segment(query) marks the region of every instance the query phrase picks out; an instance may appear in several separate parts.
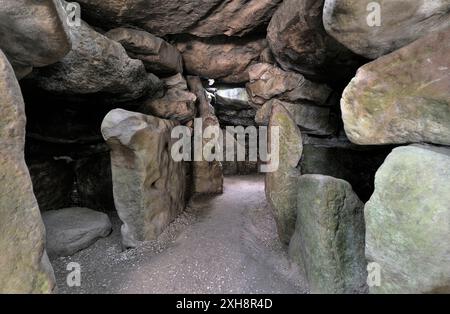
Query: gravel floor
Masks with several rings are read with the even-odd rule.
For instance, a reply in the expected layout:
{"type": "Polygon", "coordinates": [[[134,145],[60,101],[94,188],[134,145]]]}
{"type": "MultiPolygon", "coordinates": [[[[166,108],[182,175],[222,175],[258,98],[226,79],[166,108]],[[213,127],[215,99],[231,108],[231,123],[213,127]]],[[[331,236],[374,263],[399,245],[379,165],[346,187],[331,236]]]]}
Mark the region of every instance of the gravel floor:
{"type": "Polygon", "coordinates": [[[99,240],[92,246],[70,257],[56,259],[52,261],[55,271],[59,293],[308,293],[304,277],[296,266],[289,261],[283,248],[277,238],[275,223],[267,207],[264,194],[264,178],[260,176],[246,176],[225,178],[225,194],[214,197],[197,197],[192,200],[187,210],[176,219],[156,241],[147,242],[135,249],[122,252],[120,242],[120,220],[116,217],[111,217],[113,224],[113,232],[109,237],[99,240]],[[66,278],[69,272],[66,268],[69,262],[78,262],[81,266],[81,287],[67,287],[66,278]]]}

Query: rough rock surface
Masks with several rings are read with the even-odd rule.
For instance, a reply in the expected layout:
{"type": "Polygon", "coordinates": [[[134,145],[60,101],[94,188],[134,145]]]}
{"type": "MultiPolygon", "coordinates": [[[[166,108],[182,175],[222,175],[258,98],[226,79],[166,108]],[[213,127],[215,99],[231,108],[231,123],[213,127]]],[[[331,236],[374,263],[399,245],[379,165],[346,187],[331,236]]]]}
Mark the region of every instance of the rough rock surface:
{"type": "Polygon", "coordinates": [[[372,0],[325,0],[323,20],[326,31],[336,39],[354,52],[370,59],[375,59],[402,47],[434,31],[441,30],[450,26],[450,5],[449,1],[433,0],[382,0],[376,1],[380,6],[381,23],[377,26],[369,26],[377,19],[373,19],[376,15],[375,7],[371,6],[372,0]]]}
{"type": "Polygon", "coordinates": [[[300,172],[297,167],[302,155],[302,136],[299,129],[292,117],[284,107],[279,105],[272,106],[272,111],[269,123],[269,147],[272,147],[270,142],[272,131],[271,127],[279,127],[279,167],[275,171],[266,173],[266,195],[268,202],[272,209],[277,225],[278,232],[281,241],[285,244],[289,244],[291,238],[294,232],[297,213],[297,183],[300,176],[300,172]]]}
{"type": "MultiPolygon", "coordinates": [[[[210,194],[219,194],[223,193],[223,167],[221,162],[217,160],[209,161],[205,160],[203,155],[202,160],[193,162],[192,169],[193,176],[192,185],[193,185],[192,189],[193,193],[210,194]]],[[[187,82],[190,89],[197,97],[197,109],[198,115],[202,122],[202,134],[205,129],[209,127],[216,127],[220,128],[219,122],[210,103],[205,90],[199,77],[189,76],[187,78],[187,82]]],[[[204,147],[210,140],[206,139],[202,137],[201,140],[204,147]]]]}
{"type": "Polygon", "coordinates": [[[268,42],[277,61],[286,70],[294,70],[314,79],[328,80],[332,79],[337,80],[352,76],[353,72],[357,68],[360,61],[354,54],[326,33],[322,22],[323,0],[284,0],[273,16],[269,25],[267,32],[267,36],[268,42]]]}
{"type": "Polygon", "coordinates": [[[73,45],[72,50],[60,61],[50,66],[39,69],[33,79],[38,86],[47,91],[55,93],[74,95],[80,94],[85,95],[99,94],[104,96],[108,96],[116,101],[124,101],[136,99],[147,94],[151,94],[161,87],[158,78],[151,74],[146,73],[145,68],[142,61],[129,58],[124,48],[118,43],[102,35],[91,28],[83,21],[81,27],[72,27],[70,32],[73,45]]]}
{"type": "Polygon", "coordinates": [[[66,23],[66,14],[59,0],[45,0],[37,2],[32,0],[17,0],[13,1],[5,0],[0,0],[0,47],[6,55],[14,68],[16,72],[17,77],[20,78],[31,72],[33,66],[40,67],[49,65],[58,61],[66,55],[71,49],[71,44],[69,32],[66,23]]]}
{"type": "Polygon", "coordinates": [[[45,230],[36,199],[34,195],[30,175],[24,160],[25,126],[26,120],[22,95],[12,67],[0,49],[0,149],[1,153],[0,164],[0,202],[1,206],[0,217],[0,275],[0,293],[50,293],[54,289],[55,283],[52,267],[48,259],[45,249],[45,230]]]}
{"type": "Polygon", "coordinates": [[[267,101],[273,98],[292,102],[303,101],[308,101],[318,105],[325,105],[326,102],[332,91],[328,86],[312,82],[306,79],[300,74],[293,72],[288,72],[269,64],[259,63],[252,65],[249,69],[249,77],[250,81],[247,85],[247,91],[251,101],[257,108],[262,105],[267,101]]]}
{"type": "Polygon", "coordinates": [[[336,120],[331,116],[331,112],[329,107],[314,106],[310,104],[293,103],[285,102],[276,99],[272,99],[264,104],[257,112],[256,115],[255,120],[258,125],[268,125],[270,117],[271,110],[274,105],[281,105],[290,113],[296,123],[304,134],[310,134],[323,136],[326,135],[330,135],[336,132],[336,120]]]}
{"type": "Polygon", "coordinates": [[[165,86],[165,92],[163,96],[159,98],[151,98],[147,100],[141,105],[140,110],[143,113],[166,119],[176,120],[181,123],[185,123],[194,119],[196,114],[196,102],[197,98],[196,95],[188,91],[185,79],[179,74],[178,74],[163,81],[165,86]]]}
{"type": "Polygon", "coordinates": [[[351,186],[348,182],[331,177],[319,175],[302,175],[298,181],[297,220],[295,232],[290,243],[290,256],[298,263],[303,265],[309,284],[312,293],[329,293],[333,294],[352,293],[363,293],[367,291],[366,282],[367,277],[366,264],[364,253],[365,235],[363,204],[353,191],[351,186]]]}
{"type": "Polygon", "coordinates": [[[104,137],[111,149],[111,157],[114,197],[116,208],[121,219],[124,223],[122,227],[122,242],[125,247],[135,247],[140,241],[154,240],[163,230],[185,207],[185,168],[183,163],[173,161],[170,154],[172,142],[171,137],[171,129],[178,124],[175,122],[119,109],[114,109],[105,118],[102,125],[102,132],[104,137]]]}
{"type": "Polygon", "coordinates": [[[252,0],[248,1],[238,0],[232,0],[230,1],[225,1],[204,19],[201,19],[195,27],[189,30],[189,33],[201,37],[210,37],[224,34],[228,36],[242,36],[252,31],[259,26],[263,26],[269,22],[276,8],[282,0],[252,0]]]}
{"type": "Polygon", "coordinates": [[[110,234],[112,226],[110,220],[106,214],[86,208],[66,208],[64,209],[54,210],[45,212],[42,217],[45,225],[47,237],[47,251],[50,258],[62,256],[69,256],[92,245],[97,240],[110,234]]]}
{"type": "Polygon", "coordinates": [[[241,83],[249,81],[248,67],[258,60],[263,50],[267,47],[267,43],[265,39],[255,39],[251,38],[237,39],[232,39],[225,37],[217,37],[204,39],[193,37],[182,37],[177,40],[176,47],[182,54],[186,70],[189,74],[199,76],[204,78],[213,79],[226,83],[241,83]]]}
{"type": "Polygon", "coordinates": [[[196,0],[130,0],[125,2],[121,0],[79,0],[82,8],[90,22],[95,22],[100,26],[109,26],[134,25],[159,36],[170,34],[190,33],[198,36],[207,37],[219,35],[240,36],[250,32],[259,26],[268,22],[273,11],[281,0],[252,0],[248,1],[236,0],[210,0],[206,1],[196,0]]]}
{"type": "Polygon", "coordinates": [[[144,31],[127,28],[116,28],[106,33],[105,36],[122,44],[126,50],[130,58],[142,60],[148,72],[150,72],[160,76],[174,75],[183,72],[183,65],[181,56],[177,49],[162,39],[144,31]]]}
{"type": "Polygon", "coordinates": [[[341,102],[342,112],[346,133],[351,141],[359,145],[372,144],[377,144],[429,142],[439,144],[450,145],[450,56],[447,52],[450,48],[450,28],[443,31],[432,33],[405,47],[388,55],[382,57],[360,68],[356,76],[345,90],[341,102]]]}
{"type": "Polygon", "coordinates": [[[450,293],[450,253],[448,240],[450,236],[450,180],[450,149],[415,145],[405,147],[396,148],[388,157],[383,165],[376,174],[375,191],[372,197],[365,207],[366,235],[366,256],[369,262],[375,262],[380,265],[381,273],[381,285],[369,288],[371,293],[450,293]]]}

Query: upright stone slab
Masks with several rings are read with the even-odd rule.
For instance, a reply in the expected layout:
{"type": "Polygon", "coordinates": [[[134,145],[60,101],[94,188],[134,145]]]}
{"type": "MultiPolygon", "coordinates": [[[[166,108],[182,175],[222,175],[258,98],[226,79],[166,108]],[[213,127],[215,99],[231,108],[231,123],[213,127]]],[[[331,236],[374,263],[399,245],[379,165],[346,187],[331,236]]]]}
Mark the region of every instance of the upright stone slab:
{"type": "Polygon", "coordinates": [[[304,268],[312,293],[340,294],[345,293],[363,293],[367,291],[366,282],[367,277],[366,262],[364,255],[364,242],[365,236],[363,210],[364,205],[354,193],[350,184],[343,180],[321,175],[303,175],[298,181],[297,220],[295,233],[290,242],[290,256],[304,268]]]}
{"type": "Polygon", "coordinates": [[[301,158],[303,148],[302,145],[302,137],[300,131],[292,117],[284,107],[280,105],[276,105],[272,107],[271,116],[269,122],[269,149],[271,145],[270,141],[273,130],[272,127],[279,127],[279,167],[274,172],[270,172],[266,174],[265,186],[267,199],[272,209],[275,218],[280,239],[284,244],[289,244],[291,237],[294,232],[297,213],[297,208],[296,204],[297,196],[297,181],[300,176],[300,172],[297,168],[301,158]]]}
{"type": "Polygon", "coordinates": [[[357,74],[345,90],[341,100],[342,115],[346,132],[350,140],[358,145],[415,143],[422,142],[450,145],[450,56],[448,52],[450,48],[450,27],[440,32],[434,32],[401,49],[365,65],[359,69],[357,74]]]}
{"type": "Polygon", "coordinates": [[[0,51],[0,187],[0,293],[51,293],[55,286],[53,271],[45,250],[45,230],[36,199],[34,195],[30,176],[24,158],[25,128],[26,120],[22,95],[13,70],[2,51],[0,51]]]}
{"type": "MultiPolygon", "coordinates": [[[[217,160],[210,161],[205,160],[195,161],[192,166],[193,172],[193,193],[212,194],[221,194],[223,191],[223,167],[221,162],[217,160]]],[[[215,115],[205,91],[199,77],[189,76],[187,80],[190,89],[197,97],[197,110],[199,117],[202,121],[202,134],[205,129],[209,127],[219,127],[219,121],[215,115]]],[[[207,144],[209,140],[201,138],[203,145],[207,144]]]]}
{"type": "Polygon", "coordinates": [[[380,286],[375,285],[369,289],[371,293],[450,293],[450,159],[450,148],[418,145],[395,148],[377,173],[375,183],[375,191],[370,200],[365,206],[366,236],[366,254],[368,261],[377,263],[381,271],[380,286]]]}
{"type": "Polygon", "coordinates": [[[121,230],[123,247],[136,247],[140,241],[154,240],[164,229],[185,207],[185,169],[182,162],[175,162],[171,156],[171,131],[178,123],[120,109],[115,109],[108,113],[102,124],[102,132],[104,137],[111,149],[111,158],[114,196],[115,204],[119,216],[124,223],[121,230]]]}

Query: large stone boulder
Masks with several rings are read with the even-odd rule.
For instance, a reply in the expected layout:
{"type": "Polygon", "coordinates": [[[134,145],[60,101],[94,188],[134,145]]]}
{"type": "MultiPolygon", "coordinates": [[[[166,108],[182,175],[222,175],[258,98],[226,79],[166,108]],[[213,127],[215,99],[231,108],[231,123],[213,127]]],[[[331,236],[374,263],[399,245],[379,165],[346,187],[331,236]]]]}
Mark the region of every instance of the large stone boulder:
{"type": "Polygon", "coordinates": [[[405,147],[396,148],[388,157],[383,165],[376,174],[375,191],[372,197],[365,207],[366,235],[366,256],[369,263],[376,262],[381,270],[380,285],[369,288],[371,293],[450,293],[450,245],[448,240],[450,236],[450,148],[414,145],[405,147]]]}
{"type": "Polygon", "coordinates": [[[153,75],[147,73],[142,61],[130,58],[121,44],[109,39],[91,28],[83,21],[80,27],[72,27],[70,33],[73,44],[73,48],[62,60],[48,67],[38,69],[32,79],[35,84],[46,91],[68,95],[98,95],[111,98],[116,102],[132,100],[152,93],[161,87],[161,82],[153,75]]]}
{"type": "Polygon", "coordinates": [[[249,67],[257,61],[263,51],[267,47],[267,43],[265,39],[254,39],[252,38],[234,39],[218,37],[204,39],[200,38],[183,36],[177,39],[176,47],[182,54],[186,70],[189,74],[211,79],[215,79],[221,82],[228,83],[243,83],[249,81],[249,75],[248,71],[249,67]]]}
{"type": "Polygon", "coordinates": [[[188,91],[187,84],[184,78],[179,74],[178,74],[163,81],[165,86],[165,91],[163,96],[158,98],[156,97],[145,100],[140,107],[140,112],[165,119],[177,120],[181,123],[185,123],[194,119],[196,114],[196,102],[197,98],[196,95],[188,91]]]}
{"type": "Polygon", "coordinates": [[[370,59],[374,59],[398,49],[434,31],[442,30],[450,25],[450,3],[447,1],[425,0],[380,0],[376,1],[370,0],[325,0],[323,16],[323,21],[326,31],[336,39],[354,52],[370,59]],[[380,19],[377,24],[378,16],[380,19]]]}
{"type": "Polygon", "coordinates": [[[287,110],[281,105],[273,105],[269,123],[269,143],[268,148],[272,146],[270,141],[274,127],[279,127],[279,163],[278,168],[274,171],[266,173],[265,186],[266,197],[273,212],[276,223],[279,236],[282,243],[289,244],[291,238],[294,232],[297,213],[297,185],[300,172],[297,168],[302,155],[302,135],[294,120],[287,110]]]}
{"type": "Polygon", "coordinates": [[[295,233],[291,240],[289,251],[293,260],[303,266],[309,283],[311,293],[339,294],[346,293],[350,294],[367,292],[366,279],[367,279],[366,262],[364,254],[365,234],[363,204],[353,191],[351,186],[348,182],[331,177],[319,175],[304,175],[298,180],[297,219],[295,233]]]}
{"type": "Polygon", "coordinates": [[[176,48],[162,39],[144,31],[127,28],[116,28],[106,33],[105,36],[122,44],[131,58],[142,60],[148,72],[164,76],[173,75],[183,72],[183,67],[181,55],[176,48]]]}
{"type": "Polygon", "coordinates": [[[123,223],[121,230],[123,247],[136,247],[140,241],[154,240],[164,229],[185,207],[185,168],[182,162],[175,162],[171,156],[171,148],[172,144],[171,131],[178,123],[120,109],[116,109],[108,113],[104,120],[101,128],[104,137],[111,149],[111,158],[114,198],[117,211],[123,223]]]}
{"type": "Polygon", "coordinates": [[[53,271],[45,250],[45,231],[37,202],[34,195],[30,175],[24,160],[25,128],[26,120],[22,95],[14,71],[2,51],[0,49],[0,148],[1,152],[0,165],[0,202],[1,206],[0,215],[0,273],[0,293],[51,293],[55,286],[53,271]]]}
{"type": "Polygon", "coordinates": [[[221,0],[210,0],[206,1],[196,0],[131,0],[127,1],[119,0],[79,0],[84,13],[83,17],[87,18],[89,22],[98,24],[103,27],[116,27],[124,25],[132,25],[137,26],[156,35],[161,36],[172,34],[188,33],[203,37],[209,37],[218,35],[241,36],[268,22],[273,11],[281,0],[252,0],[248,1],[236,0],[225,1],[221,0]]]}
{"type": "Polygon", "coordinates": [[[63,58],[71,50],[71,43],[67,23],[67,17],[62,5],[59,0],[45,0],[37,2],[33,0],[17,0],[13,1],[5,0],[0,0],[0,47],[8,58],[16,72],[17,77],[20,78],[30,73],[33,67],[40,67],[52,64],[63,58]]]}
{"type": "Polygon", "coordinates": [[[49,211],[43,213],[42,217],[45,225],[47,237],[47,251],[50,258],[73,255],[77,252],[89,247],[100,238],[108,236],[111,232],[112,225],[107,215],[87,208],[66,208],[62,209],[49,211]]]}
{"type": "Polygon", "coordinates": [[[312,82],[306,79],[303,75],[293,72],[284,71],[274,65],[262,63],[252,65],[249,69],[249,76],[250,82],[246,85],[248,94],[252,103],[258,108],[270,99],[275,98],[291,102],[306,101],[319,105],[325,105],[332,91],[328,86],[312,82]]]}
{"type": "Polygon", "coordinates": [[[258,125],[267,125],[269,121],[272,108],[275,105],[281,105],[290,113],[296,123],[300,128],[303,134],[309,134],[323,136],[332,134],[336,132],[337,122],[336,117],[332,115],[329,107],[316,106],[306,103],[292,103],[281,101],[277,99],[272,99],[264,104],[256,113],[255,120],[258,125]]]}
{"type": "Polygon", "coordinates": [[[351,141],[359,145],[426,142],[450,145],[450,77],[449,73],[450,59],[448,52],[450,48],[450,28],[440,32],[434,32],[403,48],[363,66],[344,92],[341,103],[342,112],[346,133],[351,141]]]}
{"type": "Polygon", "coordinates": [[[346,78],[351,78],[354,72],[360,63],[361,59],[326,33],[322,20],[322,15],[324,0],[284,0],[275,13],[272,18],[267,31],[267,39],[270,47],[278,63],[286,70],[291,70],[299,72],[310,78],[318,79],[328,81],[339,81],[346,78]]]}

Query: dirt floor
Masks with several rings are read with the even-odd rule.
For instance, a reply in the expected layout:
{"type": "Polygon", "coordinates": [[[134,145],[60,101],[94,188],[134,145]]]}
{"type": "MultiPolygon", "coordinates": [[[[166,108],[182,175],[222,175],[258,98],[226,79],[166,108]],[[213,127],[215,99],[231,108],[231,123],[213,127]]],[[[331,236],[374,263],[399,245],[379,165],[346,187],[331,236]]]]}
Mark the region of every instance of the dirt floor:
{"type": "Polygon", "coordinates": [[[59,293],[248,293],[308,293],[306,282],[296,265],[289,261],[285,252],[277,237],[275,224],[265,201],[263,176],[226,177],[224,194],[216,197],[197,197],[192,200],[189,208],[173,222],[157,240],[146,243],[135,249],[122,252],[120,242],[120,220],[116,217],[112,217],[114,231],[109,237],[99,240],[92,246],[71,257],[61,258],[52,261],[55,271],[59,293]],[[69,262],[78,262],[81,267],[81,287],[67,287],[66,278],[69,272],[66,268],[69,262]]]}

